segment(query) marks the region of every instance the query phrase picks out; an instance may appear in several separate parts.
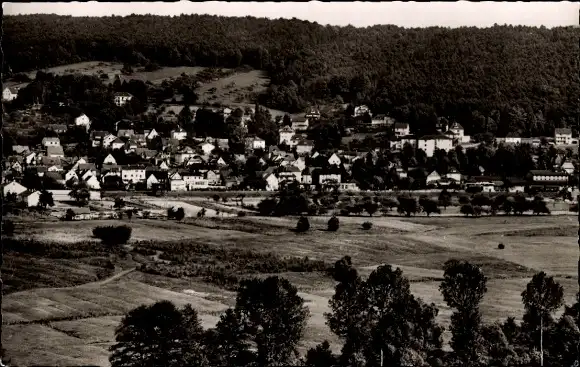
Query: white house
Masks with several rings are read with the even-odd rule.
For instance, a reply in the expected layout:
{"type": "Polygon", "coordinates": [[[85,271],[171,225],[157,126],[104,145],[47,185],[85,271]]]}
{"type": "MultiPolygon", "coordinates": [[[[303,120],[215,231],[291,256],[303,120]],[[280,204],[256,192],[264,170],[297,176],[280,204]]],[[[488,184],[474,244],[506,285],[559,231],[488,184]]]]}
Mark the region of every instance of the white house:
{"type": "Polygon", "coordinates": [[[299,157],[299,158],[295,160],[295,161],[291,163],[291,165],[300,169],[300,171],[304,170],[306,166],[306,163],[304,158],[303,157],[299,157]]]}
{"type": "Polygon", "coordinates": [[[171,132],[171,138],[174,139],[179,140],[183,140],[187,138],[187,131],[181,128],[179,128],[172,131],[171,132]]]}
{"type": "Polygon", "coordinates": [[[209,181],[201,174],[190,174],[182,176],[184,181],[185,181],[186,188],[189,190],[198,190],[205,189],[209,188],[209,181]]]}
{"type": "Polygon", "coordinates": [[[212,144],[207,142],[205,142],[199,145],[199,147],[204,153],[204,154],[208,155],[215,149],[215,145],[212,144]]]}
{"type": "Polygon", "coordinates": [[[441,176],[435,171],[434,171],[428,175],[426,179],[426,184],[428,185],[432,183],[435,183],[441,180],[441,176]]]}
{"type": "Polygon", "coordinates": [[[146,134],[146,138],[147,140],[151,140],[160,135],[155,131],[157,130],[153,129],[146,134]]]}
{"type": "Polygon", "coordinates": [[[319,184],[323,185],[331,183],[341,184],[341,175],[337,173],[321,173],[319,176],[319,184]]]}
{"type": "Polygon", "coordinates": [[[173,191],[185,191],[187,190],[185,182],[183,179],[179,178],[180,179],[171,179],[170,182],[170,190],[173,191]]]}
{"type": "Polygon", "coordinates": [[[25,161],[27,165],[31,165],[36,160],[37,156],[38,155],[34,152],[29,152],[24,155],[24,161],[25,161]]]}
{"type": "Polygon", "coordinates": [[[161,161],[161,162],[158,167],[160,168],[158,169],[164,170],[168,170],[169,168],[169,166],[166,161],[161,161]]]}
{"type": "Polygon", "coordinates": [[[13,181],[3,186],[3,193],[5,196],[9,193],[13,193],[17,195],[21,194],[27,190],[27,188],[15,181],[13,181]]]}
{"type": "Polygon", "coordinates": [[[146,180],[147,185],[147,189],[150,189],[155,185],[159,183],[159,181],[153,172],[152,172],[146,180]]]}
{"type": "Polygon", "coordinates": [[[292,129],[296,131],[304,131],[308,130],[309,126],[309,120],[306,118],[297,118],[292,121],[292,129]]]}
{"type": "Polygon", "coordinates": [[[356,192],[360,191],[360,188],[359,188],[357,183],[353,181],[351,181],[344,183],[340,183],[338,189],[342,192],[348,192],[346,191],[352,192],[356,192]]]}
{"type": "Polygon", "coordinates": [[[368,106],[364,105],[362,105],[354,108],[353,118],[354,117],[359,117],[364,115],[368,113],[371,117],[372,115],[372,114],[368,106]]]}
{"type": "Polygon", "coordinates": [[[421,149],[425,152],[427,157],[432,157],[436,149],[441,149],[447,152],[453,149],[453,140],[445,135],[429,135],[421,137],[417,141],[417,148],[421,149]]]}
{"type": "Polygon", "coordinates": [[[300,155],[306,155],[311,153],[314,148],[314,146],[313,142],[309,140],[301,139],[296,144],[296,153],[300,155]]]}
{"type": "Polygon", "coordinates": [[[110,147],[113,142],[116,141],[117,137],[115,135],[111,134],[107,134],[106,136],[102,138],[102,146],[105,147],[110,147]]]}
{"type": "Polygon", "coordinates": [[[102,164],[111,164],[115,165],[117,164],[116,160],[113,156],[112,154],[108,154],[103,161],[102,164]]]}
{"type": "Polygon", "coordinates": [[[448,133],[453,136],[453,139],[455,139],[460,143],[469,143],[470,141],[470,136],[468,136],[464,135],[464,129],[459,123],[455,122],[453,123],[452,123],[448,130],[448,133]]]}
{"type": "Polygon", "coordinates": [[[82,126],[86,128],[87,131],[90,128],[91,122],[88,116],[84,114],[79,115],[81,116],[76,117],[74,121],[76,126],[82,126]]]}
{"type": "Polygon", "coordinates": [[[408,123],[395,123],[394,126],[394,131],[396,136],[398,137],[405,136],[410,134],[410,128],[408,123]]]}
{"type": "Polygon", "coordinates": [[[100,190],[101,188],[99,181],[96,176],[92,175],[86,179],[85,182],[88,188],[94,190],[100,190]]]}
{"type": "Polygon", "coordinates": [[[60,139],[57,137],[46,137],[42,139],[42,144],[44,147],[53,146],[60,146],[60,139]]]}
{"type": "Polygon", "coordinates": [[[123,182],[128,183],[133,183],[142,182],[146,180],[145,171],[145,167],[141,167],[139,166],[133,167],[128,166],[122,168],[121,175],[123,182]]]}
{"type": "Polygon", "coordinates": [[[268,173],[264,178],[266,182],[266,191],[277,191],[279,187],[279,181],[277,177],[272,173],[268,173]]]}
{"type": "Polygon", "coordinates": [[[562,164],[561,169],[568,173],[569,174],[573,174],[575,170],[575,167],[573,163],[569,161],[567,161],[562,164]]]}
{"type": "Polygon", "coordinates": [[[66,171],[65,177],[65,181],[76,180],[78,180],[78,176],[75,170],[72,169],[67,172],[66,171]]]}
{"type": "Polygon", "coordinates": [[[451,168],[448,172],[445,177],[449,179],[451,179],[459,183],[463,182],[462,181],[462,176],[460,172],[456,169],[455,168],[451,168]]]}
{"type": "Polygon", "coordinates": [[[556,145],[570,145],[572,142],[572,130],[568,128],[556,128],[555,131],[554,141],[556,145]]]}
{"type": "Polygon", "coordinates": [[[310,107],[305,114],[305,117],[309,119],[319,119],[321,116],[321,114],[319,109],[314,107],[310,107]]]}
{"type": "Polygon", "coordinates": [[[27,206],[28,207],[35,207],[39,206],[40,198],[40,191],[36,191],[30,192],[31,191],[27,191],[21,194],[27,206]]]}
{"type": "Polygon", "coordinates": [[[279,130],[279,144],[283,144],[284,143],[287,145],[291,146],[292,142],[292,139],[295,134],[295,132],[291,127],[287,126],[280,129],[279,130]]]}
{"type": "Polygon", "coordinates": [[[114,150],[121,149],[125,146],[125,142],[123,142],[120,138],[116,138],[111,144],[111,148],[114,150]]]}
{"type": "Polygon", "coordinates": [[[175,162],[178,164],[182,164],[188,161],[188,160],[196,155],[196,153],[194,149],[186,146],[186,147],[182,148],[175,156],[175,162]]]}
{"type": "Polygon", "coordinates": [[[8,87],[4,89],[2,95],[2,100],[5,101],[11,101],[17,98],[18,94],[19,88],[13,87],[8,87]]]}
{"type": "Polygon", "coordinates": [[[253,150],[260,149],[265,150],[266,148],[266,141],[258,137],[251,137],[246,139],[246,147],[249,149],[253,150]]]}
{"type": "Polygon", "coordinates": [[[328,163],[331,165],[339,165],[341,164],[341,160],[336,153],[333,153],[329,159],[328,158],[328,163]]]}
{"type": "Polygon", "coordinates": [[[114,103],[118,106],[122,106],[124,105],[134,97],[130,94],[125,92],[118,92],[120,93],[115,93],[114,98],[114,103]]]}

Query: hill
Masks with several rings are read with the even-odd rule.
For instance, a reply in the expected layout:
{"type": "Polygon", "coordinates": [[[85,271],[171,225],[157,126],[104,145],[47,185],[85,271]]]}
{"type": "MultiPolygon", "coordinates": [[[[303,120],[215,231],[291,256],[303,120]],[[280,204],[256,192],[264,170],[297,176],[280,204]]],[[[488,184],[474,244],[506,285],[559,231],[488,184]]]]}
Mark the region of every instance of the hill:
{"type": "Polygon", "coordinates": [[[378,26],[363,28],[324,26],[307,21],[242,17],[234,18],[200,15],[184,15],[177,17],[142,15],[96,18],[47,15],[4,16],[4,50],[7,70],[13,73],[59,65],[92,60],[116,61],[137,64],[156,63],[163,66],[215,66],[233,68],[246,64],[269,74],[271,85],[261,98],[262,104],[291,112],[300,111],[313,102],[336,102],[368,103],[375,114],[387,113],[400,120],[409,122],[415,131],[430,131],[440,118],[459,121],[470,135],[489,132],[501,136],[511,132],[523,135],[552,135],[554,127],[575,126],[579,109],[577,98],[580,91],[577,75],[579,29],[571,27],[547,28],[496,26],[489,28],[440,28],[408,29],[392,26],[378,26]]]}

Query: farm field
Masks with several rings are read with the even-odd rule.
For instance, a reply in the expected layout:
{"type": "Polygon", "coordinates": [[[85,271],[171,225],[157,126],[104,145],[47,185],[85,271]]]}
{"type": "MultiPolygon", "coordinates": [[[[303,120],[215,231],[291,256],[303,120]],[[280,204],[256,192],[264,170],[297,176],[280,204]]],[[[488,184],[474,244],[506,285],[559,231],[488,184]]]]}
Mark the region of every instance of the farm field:
{"type": "MultiPolygon", "coordinates": [[[[121,222],[134,228],[130,246],[148,247],[157,242],[180,241],[183,247],[205,245],[217,248],[249,250],[259,253],[272,253],[280,257],[306,257],[331,263],[345,255],[351,256],[361,275],[366,276],[380,264],[390,264],[401,268],[410,281],[413,292],[427,302],[433,302],[440,308],[439,321],[447,326],[451,311],[445,306],[438,288],[442,275],[442,264],[450,258],[468,260],[481,266],[488,277],[488,290],[482,306],[485,322],[494,322],[513,316],[520,319],[523,312],[520,295],[533,274],[541,270],[555,276],[565,289],[566,302],[572,303],[577,289],[577,218],[572,216],[483,217],[474,219],[459,217],[411,218],[397,217],[341,217],[341,227],[337,233],[326,232],[326,218],[311,218],[311,231],[300,235],[289,230],[296,225],[296,218],[268,218],[248,216],[241,218],[186,218],[183,222],[136,219],[67,222],[53,221],[17,223],[16,232],[41,241],[60,241],[72,249],[87,241],[99,245],[92,237],[92,228],[121,222]],[[370,231],[361,230],[360,222],[370,220],[374,225],[370,231]],[[497,250],[498,243],[506,245],[504,250],[497,250]]],[[[129,250],[128,258],[116,259],[114,273],[97,279],[84,264],[50,258],[34,258],[34,273],[43,274],[50,268],[54,286],[45,279],[34,288],[35,277],[19,280],[31,284],[24,290],[7,294],[4,299],[4,343],[14,365],[47,364],[79,364],[108,365],[108,347],[114,339],[114,329],[125,312],[141,304],[168,298],[179,305],[190,303],[199,310],[205,328],[214,325],[223,310],[234,304],[235,294],[229,290],[206,282],[201,278],[174,278],[149,274],[136,270],[146,257],[129,250]],[[83,274],[80,269],[84,269],[86,276],[78,276],[75,282],[64,282],[71,273],[83,274]]],[[[296,285],[310,310],[311,315],[302,347],[302,352],[327,338],[335,350],[340,350],[340,342],[325,326],[324,312],[328,312],[328,300],[333,294],[334,282],[322,272],[287,272],[275,274],[287,278],[296,285]]],[[[191,204],[200,207],[213,202],[205,198],[191,204]]],[[[28,262],[22,260],[17,270],[26,271],[28,262]]],[[[263,278],[269,274],[255,274],[263,278]]]]}

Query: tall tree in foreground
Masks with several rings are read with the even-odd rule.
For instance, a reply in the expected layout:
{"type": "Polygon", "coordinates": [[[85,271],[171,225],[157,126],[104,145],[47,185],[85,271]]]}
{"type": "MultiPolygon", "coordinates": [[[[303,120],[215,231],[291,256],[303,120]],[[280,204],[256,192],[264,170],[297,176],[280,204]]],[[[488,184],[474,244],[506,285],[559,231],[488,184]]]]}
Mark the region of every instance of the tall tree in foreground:
{"type": "Polygon", "coordinates": [[[333,272],[335,280],[339,281],[334,295],[330,302],[332,313],[325,315],[330,329],[345,341],[339,363],[351,366],[378,366],[382,363],[386,366],[399,366],[408,365],[419,366],[432,362],[436,351],[440,350],[442,329],[434,321],[438,311],[433,305],[426,305],[411,294],[408,280],[403,276],[401,269],[393,270],[391,266],[381,266],[371,273],[367,281],[361,281],[348,256],[336,262],[333,272]]]}
{"type": "Polygon", "coordinates": [[[563,305],[563,287],[551,277],[548,277],[545,272],[539,272],[533,276],[532,280],[528,283],[526,288],[521,294],[525,309],[522,326],[522,331],[525,338],[524,342],[530,348],[539,349],[541,362],[543,362],[544,346],[544,331],[552,329],[554,325],[552,314],[563,305]]]}
{"type": "Polygon", "coordinates": [[[481,336],[481,314],[478,306],[487,290],[487,279],[479,267],[469,263],[455,260],[448,260],[444,266],[444,279],[439,288],[448,306],[456,310],[451,316],[451,328],[452,334],[451,347],[453,348],[455,360],[466,365],[475,366],[484,363],[481,359],[482,354],[483,340],[481,336]]]}
{"type": "Polygon", "coordinates": [[[309,314],[302,298],[298,296],[296,288],[288,280],[277,277],[270,277],[264,280],[258,279],[245,280],[241,283],[236,302],[235,312],[239,319],[243,332],[250,342],[255,343],[257,350],[255,357],[256,363],[261,366],[288,365],[296,364],[298,357],[297,345],[303,335],[309,314]]]}
{"type": "Polygon", "coordinates": [[[129,312],[122,320],[116,331],[116,343],[111,348],[110,362],[113,367],[122,366],[127,367],[131,366],[156,365],[173,366],[178,367],[184,364],[184,357],[183,342],[186,338],[183,323],[183,317],[180,311],[170,301],[162,301],[149,306],[141,306],[129,312]]]}
{"type": "Polygon", "coordinates": [[[209,366],[204,356],[202,344],[202,332],[196,312],[188,305],[181,311],[172,303],[168,301],[161,301],[152,305],[139,307],[129,312],[122,320],[116,331],[116,343],[109,349],[112,353],[109,359],[112,367],[163,366],[173,367],[192,366],[202,367],[209,366]]]}

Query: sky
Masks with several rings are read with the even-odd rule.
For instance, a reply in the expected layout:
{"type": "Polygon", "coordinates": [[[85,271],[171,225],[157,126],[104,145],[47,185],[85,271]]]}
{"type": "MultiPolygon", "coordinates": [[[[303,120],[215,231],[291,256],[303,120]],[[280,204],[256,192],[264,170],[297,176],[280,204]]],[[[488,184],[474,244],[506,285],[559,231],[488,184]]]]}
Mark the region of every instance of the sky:
{"type": "Polygon", "coordinates": [[[365,27],[380,24],[392,24],[404,27],[424,27],[433,26],[454,27],[467,26],[488,27],[497,24],[540,26],[550,27],[559,26],[579,26],[580,3],[574,2],[519,2],[515,3],[501,2],[430,2],[426,3],[410,2],[280,2],[259,3],[255,2],[222,2],[218,1],[202,2],[139,2],[111,3],[90,1],[92,2],[44,3],[3,3],[4,15],[44,13],[79,16],[96,16],[142,14],[170,15],[189,14],[205,14],[229,16],[251,16],[273,18],[296,18],[329,25],[365,27]]]}

